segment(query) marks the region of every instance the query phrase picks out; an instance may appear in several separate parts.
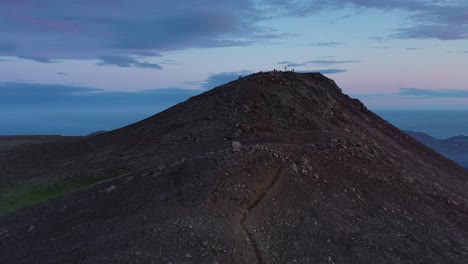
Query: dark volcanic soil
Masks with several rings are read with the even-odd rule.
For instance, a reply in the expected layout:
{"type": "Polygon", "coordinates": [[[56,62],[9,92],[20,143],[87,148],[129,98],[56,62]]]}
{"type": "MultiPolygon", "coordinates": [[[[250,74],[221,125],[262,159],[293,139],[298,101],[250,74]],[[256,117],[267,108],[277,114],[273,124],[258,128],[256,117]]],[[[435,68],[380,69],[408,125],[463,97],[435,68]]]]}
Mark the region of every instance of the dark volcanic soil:
{"type": "Polygon", "coordinates": [[[62,136],[54,135],[47,136],[47,135],[39,135],[35,136],[0,136],[0,151],[3,151],[17,147],[21,145],[28,144],[34,144],[43,143],[63,138],[62,136]]]}
{"type": "Polygon", "coordinates": [[[85,138],[58,141],[0,152],[0,181],[3,186],[12,186],[20,182],[47,180],[56,181],[87,175],[101,175],[112,179],[54,200],[0,218],[0,263],[468,263],[468,174],[466,170],[413,139],[366,109],[362,103],[343,94],[333,81],[319,74],[303,74],[288,72],[269,72],[255,74],[214,89],[147,119],[122,129],[85,138]]]}

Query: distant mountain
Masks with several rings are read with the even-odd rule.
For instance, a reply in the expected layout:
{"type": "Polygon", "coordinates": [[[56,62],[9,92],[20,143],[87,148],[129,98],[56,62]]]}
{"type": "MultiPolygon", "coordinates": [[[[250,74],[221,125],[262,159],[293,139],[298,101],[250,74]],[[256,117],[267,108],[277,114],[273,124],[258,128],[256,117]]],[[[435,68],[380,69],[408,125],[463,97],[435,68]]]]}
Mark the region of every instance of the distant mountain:
{"type": "Polygon", "coordinates": [[[94,132],[87,135],[88,136],[94,136],[105,133],[108,131],[106,130],[101,130],[94,132]]]}
{"type": "Polygon", "coordinates": [[[466,264],[468,257],[468,171],[404,133],[366,108],[359,100],[347,97],[333,81],[318,73],[274,72],[253,74],[206,92],[135,124],[95,136],[57,140],[41,144],[30,144],[0,152],[0,202],[6,211],[25,205],[31,206],[0,217],[0,264],[58,263],[207,263],[240,264],[313,263],[444,263],[466,264]],[[54,198],[40,204],[30,205],[45,197],[54,198]]]}
{"type": "Polygon", "coordinates": [[[462,135],[453,137],[446,139],[437,139],[427,134],[420,132],[408,131],[404,131],[408,134],[419,141],[435,150],[450,159],[458,163],[468,169],[468,136],[464,136],[462,135]]]}

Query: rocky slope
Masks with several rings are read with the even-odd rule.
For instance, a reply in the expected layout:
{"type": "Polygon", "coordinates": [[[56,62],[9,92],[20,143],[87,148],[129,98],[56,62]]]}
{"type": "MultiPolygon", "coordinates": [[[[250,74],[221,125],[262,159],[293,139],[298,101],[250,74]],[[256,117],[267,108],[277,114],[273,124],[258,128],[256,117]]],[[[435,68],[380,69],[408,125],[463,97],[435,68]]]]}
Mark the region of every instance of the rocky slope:
{"type": "Polygon", "coordinates": [[[419,141],[440,153],[441,154],[467,168],[468,168],[468,136],[464,136],[462,135],[453,137],[446,139],[437,139],[426,134],[421,132],[405,131],[408,134],[419,141]]]}
{"type": "Polygon", "coordinates": [[[30,182],[57,182],[98,175],[110,179],[42,204],[0,217],[0,263],[468,263],[468,173],[461,167],[418,142],[369,111],[362,103],[343,94],[333,81],[319,74],[304,74],[288,72],[266,72],[252,75],[209,91],[147,119],[124,128],[90,137],[71,139],[18,148],[0,153],[0,183],[6,188],[30,182]]]}
{"type": "Polygon", "coordinates": [[[3,151],[14,148],[21,145],[26,144],[33,144],[42,143],[62,138],[62,137],[57,135],[53,135],[47,136],[38,135],[36,136],[0,136],[0,151],[3,151]]]}

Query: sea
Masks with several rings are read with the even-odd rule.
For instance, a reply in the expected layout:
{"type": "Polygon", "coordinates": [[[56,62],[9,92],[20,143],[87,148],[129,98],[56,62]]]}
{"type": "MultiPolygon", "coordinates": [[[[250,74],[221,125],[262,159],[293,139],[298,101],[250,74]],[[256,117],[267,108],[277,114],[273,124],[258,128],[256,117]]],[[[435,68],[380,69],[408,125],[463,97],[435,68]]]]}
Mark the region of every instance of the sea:
{"type": "Polygon", "coordinates": [[[444,139],[460,135],[468,136],[468,110],[377,110],[372,112],[374,112],[395,126],[403,130],[409,130],[419,132],[423,132],[433,137],[440,139],[444,139]]]}

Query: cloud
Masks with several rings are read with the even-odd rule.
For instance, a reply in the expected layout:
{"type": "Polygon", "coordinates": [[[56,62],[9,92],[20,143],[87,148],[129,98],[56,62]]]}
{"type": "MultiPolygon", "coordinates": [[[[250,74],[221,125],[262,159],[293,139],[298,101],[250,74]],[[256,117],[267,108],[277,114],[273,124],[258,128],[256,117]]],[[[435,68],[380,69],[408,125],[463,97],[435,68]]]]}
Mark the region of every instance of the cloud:
{"type": "Polygon", "coordinates": [[[30,83],[14,82],[7,83],[0,83],[0,108],[5,109],[11,107],[18,107],[18,108],[37,105],[50,105],[61,102],[65,104],[68,102],[65,99],[77,93],[88,93],[101,91],[99,89],[75,86],[57,85],[50,85],[30,83]]]}
{"type": "Polygon", "coordinates": [[[442,40],[451,40],[468,39],[468,20],[465,25],[438,24],[428,24],[415,26],[401,29],[395,34],[393,36],[397,38],[405,38],[426,39],[430,38],[442,40]]]}
{"type": "Polygon", "coordinates": [[[362,100],[371,107],[383,109],[384,108],[393,109],[397,108],[420,109],[468,109],[468,90],[460,89],[439,89],[435,90],[416,88],[400,88],[398,92],[394,93],[358,94],[352,95],[362,100]]]}
{"type": "Polygon", "coordinates": [[[341,64],[356,63],[360,61],[354,60],[309,60],[311,61],[301,62],[303,63],[298,63],[290,61],[283,61],[276,63],[287,67],[301,67],[311,65],[334,65],[341,64]]]}
{"type": "Polygon", "coordinates": [[[62,72],[58,72],[55,74],[62,75],[68,75],[68,73],[62,72]]]}
{"type": "MultiPolygon", "coordinates": [[[[405,38],[426,39],[430,38],[442,40],[468,39],[468,16],[466,15],[468,8],[468,2],[464,1],[441,1],[413,0],[409,1],[399,0],[388,0],[384,1],[368,0],[329,0],[325,1],[319,0],[314,1],[296,0],[270,0],[268,5],[270,9],[274,9],[276,14],[284,16],[306,16],[326,10],[336,10],[351,9],[357,14],[361,14],[363,9],[373,9],[385,11],[401,11],[409,21],[404,26],[394,29],[396,30],[387,37],[398,38],[405,38]]],[[[378,37],[382,40],[384,38],[378,37]]]]}
{"type": "Polygon", "coordinates": [[[468,51],[445,51],[445,53],[460,53],[458,54],[462,53],[460,54],[466,53],[464,54],[468,53],[468,51]]]}
{"type": "Polygon", "coordinates": [[[420,98],[421,99],[432,98],[436,99],[437,98],[468,98],[468,90],[462,89],[440,89],[432,90],[434,89],[411,88],[400,88],[398,92],[394,93],[386,93],[364,94],[356,94],[355,96],[363,97],[367,98],[390,97],[396,97],[401,98],[406,97],[410,97],[414,99],[420,98]]]}
{"type": "MultiPolygon", "coordinates": [[[[47,0],[47,4],[37,1],[26,1],[21,4],[11,4],[15,1],[0,1],[0,30],[2,37],[0,44],[0,56],[8,56],[28,58],[38,62],[47,63],[62,59],[85,59],[94,60],[103,54],[114,56],[127,56],[157,57],[164,52],[194,48],[202,48],[250,45],[254,43],[290,37],[291,34],[263,26],[271,18],[280,16],[297,17],[309,16],[321,12],[332,10],[347,10],[359,15],[365,8],[387,11],[397,11],[406,16],[408,22],[388,34],[383,38],[434,38],[443,40],[468,39],[468,5],[466,1],[389,0],[385,1],[365,0],[250,0],[224,1],[198,0],[195,5],[192,0],[167,1],[163,0],[142,0],[137,3],[129,0],[99,1],[84,0],[79,1],[47,0]]],[[[311,47],[335,47],[344,43],[331,41],[308,43],[311,47]]],[[[159,68],[146,61],[141,64],[131,63],[133,67],[159,68]]]]}
{"type": "Polygon", "coordinates": [[[53,60],[48,58],[37,56],[16,56],[23,59],[30,60],[41,63],[55,63],[57,62],[53,60]]]}
{"type": "Polygon", "coordinates": [[[101,61],[96,65],[103,66],[107,66],[128,67],[145,68],[158,69],[162,69],[162,67],[158,64],[151,63],[145,62],[140,62],[134,58],[127,56],[105,55],[107,56],[100,56],[99,58],[101,61]]]}
{"type": "Polygon", "coordinates": [[[117,128],[137,121],[152,115],[202,92],[202,90],[195,90],[171,88],[146,90],[138,92],[106,92],[98,88],[64,85],[58,85],[16,82],[18,83],[0,83],[0,134],[49,134],[84,135],[99,130],[108,130],[117,128]]]}
{"type": "Polygon", "coordinates": [[[0,42],[0,52],[12,52],[18,49],[18,46],[12,43],[4,43],[0,42]]]}
{"type": "MultiPolygon", "coordinates": [[[[99,1],[84,0],[77,1],[47,0],[47,4],[33,3],[22,5],[14,5],[9,1],[0,1],[0,28],[3,38],[0,47],[0,56],[29,56],[39,53],[46,59],[95,59],[103,54],[118,56],[136,55],[146,57],[155,57],[166,51],[180,50],[191,48],[219,47],[249,45],[259,41],[288,37],[288,33],[278,32],[274,29],[258,25],[257,23],[266,19],[252,0],[222,1],[200,0],[195,4],[190,0],[167,1],[163,0],[142,0],[137,3],[129,0],[99,1]],[[34,45],[25,45],[25,43],[34,43],[34,45]]],[[[144,63],[141,67],[158,67],[144,63]]]]}
{"type": "Polygon", "coordinates": [[[458,89],[436,90],[423,89],[415,88],[401,88],[398,94],[398,95],[403,96],[409,96],[423,98],[468,98],[468,90],[458,89]]]}
{"type": "Polygon", "coordinates": [[[133,64],[135,67],[140,68],[157,69],[162,69],[162,67],[158,64],[151,63],[145,62],[137,62],[133,64]]]}
{"type": "Polygon", "coordinates": [[[302,73],[317,72],[325,75],[328,74],[335,74],[347,72],[347,70],[345,69],[320,69],[316,70],[306,70],[296,71],[302,73]]]}
{"type": "MultiPolygon", "coordinates": [[[[468,2],[464,1],[431,1],[417,0],[411,1],[391,0],[383,1],[361,0],[348,0],[353,6],[360,7],[384,10],[398,10],[407,12],[407,16],[410,21],[407,26],[396,29],[396,32],[390,37],[401,38],[408,38],[425,39],[430,38],[442,40],[468,39],[468,17],[466,13],[468,10],[468,2]]],[[[344,2],[339,0],[333,2],[344,2]]]]}
{"type": "Polygon", "coordinates": [[[322,70],[317,70],[317,72],[324,74],[333,74],[342,73],[348,71],[345,69],[320,69],[322,70]]]}
{"type": "Polygon", "coordinates": [[[309,64],[315,64],[328,65],[339,64],[356,63],[360,61],[355,60],[312,60],[307,62],[309,64]]]}
{"type": "Polygon", "coordinates": [[[210,75],[206,80],[200,81],[186,82],[186,84],[191,85],[197,86],[203,89],[207,90],[230,82],[236,80],[241,76],[245,76],[253,73],[251,71],[243,70],[245,71],[231,72],[224,72],[210,75]]]}
{"type": "Polygon", "coordinates": [[[306,46],[323,47],[334,47],[343,45],[346,43],[338,42],[312,42],[314,43],[309,43],[304,45],[306,46]]]}
{"type": "Polygon", "coordinates": [[[297,63],[289,61],[281,61],[283,62],[278,62],[279,65],[284,65],[284,67],[300,67],[308,65],[308,63],[307,62],[303,63],[297,63]]]}
{"type": "Polygon", "coordinates": [[[165,100],[173,101],[181,96],[184,98],[198,94],[202,90],[170,88],[158,89],[153,89],[135,92],[110,92],[97,88],[68,85],[42,84],[36,83],[9,82],[4,83],[0,83],[0,109],[4,109],[13,108],[18,109],[36,107],[34,106],[49,107],[60,106],[74,108],[78,107],[99,106],[105,107],[107,106],[138,107],[143,105],[147,106],[153,103],[161,103],[165,100]]]}
{"type": "Polygon", "coordinates": [[[132,55],[142,56],[147,57],[162,57],[162,55],[158,53],[151,51],[146,51],[142,50],[144,51],[134,51],[132,55]]]}

